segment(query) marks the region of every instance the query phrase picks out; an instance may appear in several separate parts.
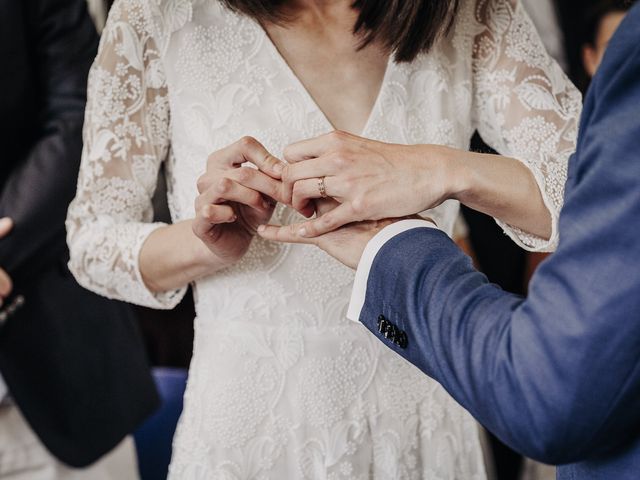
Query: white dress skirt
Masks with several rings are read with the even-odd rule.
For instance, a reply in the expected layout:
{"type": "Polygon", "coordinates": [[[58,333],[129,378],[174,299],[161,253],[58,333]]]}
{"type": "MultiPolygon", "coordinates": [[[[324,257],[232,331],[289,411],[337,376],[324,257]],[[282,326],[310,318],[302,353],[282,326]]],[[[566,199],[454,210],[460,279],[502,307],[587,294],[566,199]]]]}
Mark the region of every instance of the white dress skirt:
{"type": "MultiPolygon", "coordinates": [[[[257,237],[241,262],[193,285],[196,303],[195,342],[183,412],[175,439],[170,475],[172,479],[297,479],[444,479],[481,480],[486,477],[476,422],[441,387],[381,344],[360,325],[345,319],[354,273],[312,246],[272,244],[257,237]]],[[[152,200],[159,168],[166,166],[170,206],[174,222],[193,218],[197,178],[204,172],[208,155],[249,134],[278,156],[288,144],[331,131],[331,125],[256,21],[225,9],[217,0],[118,0],[111,11],[90,77],[84,152],[76,198],[70,207],[67,225],[72,270],[82,285],[106,296],[156,308],[171,308],[179,302],[185,290],[154,294],[146,289],[137,266],[142,243],[160,224],[152,223],[152,200]]],[[[574,151],[581,100],[578,92],[548,56],[520,4],[510,0],[463,0],[454,28],[431,52],[403,65],[390,60],[374,109],[361,135],[386,142],[439,144],[466,149],[476,129],[495,150],[523,161],[531,169],[554,220],[554,235],[549,242],[504,225],[505,232],[523,247],[533,250],[552,249],[557,241],[556,227],[569,156],[574,151]]],[[[460,205],[451,200],[427,214],[450,234],[460,205]]],[[[292,210],[279,205],[272,221],[285,225],[299,219],[292,210]]]]}

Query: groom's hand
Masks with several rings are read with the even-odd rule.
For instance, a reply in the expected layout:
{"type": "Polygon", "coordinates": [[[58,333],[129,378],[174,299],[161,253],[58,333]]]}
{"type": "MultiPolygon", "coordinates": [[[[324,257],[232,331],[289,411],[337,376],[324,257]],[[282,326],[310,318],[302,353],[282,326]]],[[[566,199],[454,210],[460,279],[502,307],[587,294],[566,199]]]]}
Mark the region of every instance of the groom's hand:
{"type": "MultiPolygon", "coordinates": [[[[283,226],[263,225],[257,228],[258,235],[268,240],[289,243],[298,243],[315,245],[348,267],[356,269],[366,246],[371,239],[385,227],[397,220],[368,221],[348,224],[330,232],[319,236],[310,238],[301,236],[297,225],[283,226]]],[[[338,208],[339,203],[330,199],[316,200],[318,216],[338,208]]]]}

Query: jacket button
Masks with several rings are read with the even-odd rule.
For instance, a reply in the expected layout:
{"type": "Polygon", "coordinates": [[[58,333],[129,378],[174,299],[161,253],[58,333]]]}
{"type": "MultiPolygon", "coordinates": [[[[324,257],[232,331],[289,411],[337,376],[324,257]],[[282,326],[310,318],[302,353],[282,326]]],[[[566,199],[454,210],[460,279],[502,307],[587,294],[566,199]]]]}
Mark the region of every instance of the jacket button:
{"type": "Polygon", "coordinates": [[[385,317],[381,315],[382,316],[378,317],[378,323],[377,321],[379,333],[382,334],[385,332],[387,327],[388,323],[385,318],[385,317]]]}
{"type": "Polygon", "coordinates": [[[396,343],[400,348],[405,349],[407,348],[408,344],[408,338],[406,332],[402,331],[397,335],[396,339],[396,343]]]}
{"type": "Polygon", "coordinates": [[[389,323],[387,323],[384,333],[385,338],[395,342],[395,341],[397,330],[395,326],[389,323]]]}

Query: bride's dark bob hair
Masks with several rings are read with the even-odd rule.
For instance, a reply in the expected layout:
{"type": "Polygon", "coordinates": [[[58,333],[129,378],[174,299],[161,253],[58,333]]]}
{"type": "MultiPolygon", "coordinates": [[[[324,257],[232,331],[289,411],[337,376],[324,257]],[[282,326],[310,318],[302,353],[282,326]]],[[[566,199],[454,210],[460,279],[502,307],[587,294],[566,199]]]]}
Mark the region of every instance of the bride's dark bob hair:
{"type": "MultiPolygon", "coordinates": [[[[447,33],[452,25],[461,0],[355,0],[351,6],[360,13],[354,27],[354,33],[362,35],[362,47],[377,40],[394,53],[397,62],[408,62],[414,60],[418,54],[429,51],[437,40],[447,33]]],[[[261,22],[286,23],[288,19],[285,11],[288,0],[220,0],[232,10],[248,15],[261,22]]]]}

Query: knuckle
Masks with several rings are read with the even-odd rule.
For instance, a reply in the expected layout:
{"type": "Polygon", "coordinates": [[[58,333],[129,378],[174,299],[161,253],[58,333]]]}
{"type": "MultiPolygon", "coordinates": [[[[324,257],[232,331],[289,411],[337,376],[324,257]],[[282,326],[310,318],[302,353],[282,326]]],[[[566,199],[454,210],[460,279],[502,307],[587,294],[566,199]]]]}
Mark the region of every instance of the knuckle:
{"type": "Polygon", "coordinates": [[[210,181],[207,175],[203,175],[198,178],[196,185],[199,193],[203,193],[208,187],[210,183],[210,181]]]}
{"type": "Polygon", "coordinates": [[[322,222],[322,224],[325,228],[332,229],[337,225],[337,223],[335,219],[332,215],[327,214],[323,217],[322,222]]]}
{"type": "Polygon", "coordinates": [[[251,169],[243,167],[237,169],[236,177],[239,182],[244,183],[250,181],[253,175],[253,173],[252,169],[251,169]]]}
{"type": "Polygon", "coordinates": [[[248,136],[243,136],[238,142],[241,147],[248,148],[253,147],[258,143],[256,139],[254,137],[248,136]]]}
{"type": "Polygon", "coordinates": [[[222,177],[218,182],[216,187],[216,191],[220,194],[223,194],[228,193],[231,188],[232,184],[232,182],[229,178],[225,177],[222,177]]]}
{"type": "Polygon", "coordinates": [[[292,173],[291,169],[292,170],[290,165],[286,164],[283,167],[282,173],[281,174],[281,178],[284,183],[291,183],[292,173]]]}
{"type": "Polygon", "coordinates": [[[363,215],[367,212],[368,202],[364,196],[358,195],[352,200],[351,205],[351,209],[353,213],[359,216],[363,215]]]}
{"type": "Polygon", "coordinates": [[[278,162],[276,158],[272,155],[270,153],[266,153],[263,158],[263,162],[267,167],[271,168],[275,166],[278,162]]]}
{"type": "Polygon", "coordinates": [[[334,152],[331,157],[331,161],[336,168],[341,169],[345,167],[348,163],[348,159],[346,153],[340,150],[339,150],[335,152],[334,152]]]}

